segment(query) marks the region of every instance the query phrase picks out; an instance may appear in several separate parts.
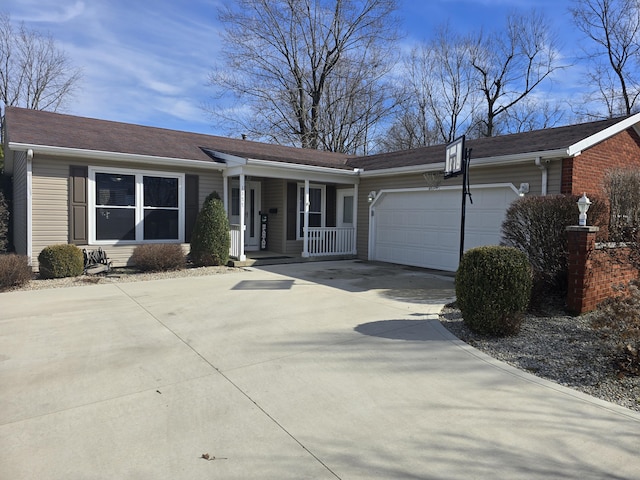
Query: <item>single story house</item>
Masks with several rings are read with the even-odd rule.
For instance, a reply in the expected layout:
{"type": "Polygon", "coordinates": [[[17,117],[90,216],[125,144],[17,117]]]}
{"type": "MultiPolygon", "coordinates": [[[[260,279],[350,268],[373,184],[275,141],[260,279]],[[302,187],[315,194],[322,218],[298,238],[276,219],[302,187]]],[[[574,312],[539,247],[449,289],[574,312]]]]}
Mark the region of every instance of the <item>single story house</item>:
{"type": "MultiPolygon", "coordinates": [[[[231,256],[240,260],[262,248],[279,255],[310,257],[351,255],[360,258],[455,272],[458,263],[461,204],[461,177],[443,179],[445,145],[361,157],[60,114],[7,106],[2,124],[5,153],[5,175],[13,176],[13,242],[17,253],[29,256],[35,269],[39,252],[48,245],[70,243],[89,249],[104,248],[115,265],[126,265],[136,244],[179,242],[187,248],[197,212],[208,194],[216,190],[223,199],[231,226],[231,256]]],[[[540,195],[564,193],[602,195],[602,178],[608,169],[621,166],[640,166],[640,114],[632,116],[516,134],[466,141],[471,151],[470,180],[473,203],[467,205],[465,247],[499,243],[501,225],[506,209],[520,194],[540,195]]]]}

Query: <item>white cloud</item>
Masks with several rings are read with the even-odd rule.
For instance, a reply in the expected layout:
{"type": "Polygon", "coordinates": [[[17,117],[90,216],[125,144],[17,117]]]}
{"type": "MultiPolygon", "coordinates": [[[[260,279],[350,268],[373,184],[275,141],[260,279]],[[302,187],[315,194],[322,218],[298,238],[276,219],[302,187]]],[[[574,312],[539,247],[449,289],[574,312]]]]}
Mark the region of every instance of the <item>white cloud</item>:
{"type": "MultiPolygon", "coordinates": [[[[3,0],[0,11],[9,12],[14,21],[24,21],[28,27],[50,33],[67,53],[73,64],[83,70],[84,77],[78,93],[68,105],[67,112],[72,114],[211,133],[210,120],[200,106],[206,103],[213,91],[206,86],[208,74],[220,55],[219,25],[216,12],[220,0],[191,0],[184,2],[169,0],[139,1],[121,0],[3,0]]],[[[485,22],[502,23],[505,18],[494,14],[496,10],[490,6],[481,7],[477,2],[436,1],[432,2],[406,2],[401,12],[410,35],[401,50],[408,50],[415,41],[430,37],[432,27],[448,19],[464,28],[464,24],[479,27],[485,22]]],[[[519,0],[495,0],[513,6],[527,3],[519,0]]],[[[493,4],[493,0],[478,0],[493,4]]]]}
{"type": "Polygon", "coordinates": [[[94,0],[90,2],[57,0],[7,0],[13,21],[23,21],[30,28],[49,33],[65,51],[74,65],[82,69],[84,77],[79,90],[66,109],[69,113],[130,122],[189,129],[194,125],[199,130],[209,129],[207,117],[200,107],[208,97],[207,76],[217,56],[218,48],[215,6],[208,0],[194,0],[178,4],[170,0],[157,0],[153,2],[133,2],[126,0],[94,0]]]}
{"type": "Polygon", "coordinates": [[[8,10],[14,20],[21,21],[28,23],[65,23],[81,15],[85,9],[85,1],[78,0],[73,2],[55,1],[42,1],[34,2],[32,1],[22,2],[14,8],[11,7],[11,1],[9,1],[9,6],[8,10]]]}

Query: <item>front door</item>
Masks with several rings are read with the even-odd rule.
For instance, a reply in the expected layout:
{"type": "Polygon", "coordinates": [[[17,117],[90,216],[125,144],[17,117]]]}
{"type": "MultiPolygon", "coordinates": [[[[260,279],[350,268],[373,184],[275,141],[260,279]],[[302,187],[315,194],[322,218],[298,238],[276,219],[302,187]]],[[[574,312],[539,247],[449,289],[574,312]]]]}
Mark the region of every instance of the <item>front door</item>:
{"type": "Polygon", "coordinates": [[[250,251],[253,250],[259,250],[260,230],[261,187],[259,182],[248,181],[246,184],[245,213],[244,211],[246,228],[245,235],[245,249],[250,251]]]}
{"type": "MultiPolygon", "coordinates": [[[[245,227],[244,244],[246,250],[251,251],[259,250],[260,230],[261,188],[260,182],[250,181],[245,181],[245,200],[244,217],[245,227]]],[[[239,209],[240,201],[240,195],[239,182],[236,180],[231,183],[231,207],[230,224],[240,224],[240,213],[239,209]]]]}

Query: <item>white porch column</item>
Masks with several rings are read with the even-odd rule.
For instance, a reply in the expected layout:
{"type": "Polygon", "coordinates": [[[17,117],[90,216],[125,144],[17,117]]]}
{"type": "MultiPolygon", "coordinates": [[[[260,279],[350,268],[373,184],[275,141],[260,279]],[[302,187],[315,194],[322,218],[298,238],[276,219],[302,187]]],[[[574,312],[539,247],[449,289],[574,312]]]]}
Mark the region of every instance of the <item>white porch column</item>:
{"type": "Polygon", "coordinates": [[[245,248],[245,231],[246,227],[245,216],[245,175],[240,173],[239,180],[239,186],[240,190],[239,195],[240,206],[239,207],[240,229],[239,235],[240,247],[239,261],[246,261],[245,248]]]}
{"type": "Polygon", "coordinates": [[[357,182],[354,186],[354,190],[353,213],[353,236],[354,240],[352,254],[357,255],[357,224],[358,218],[357,220],[358,202],[358,186],[357,182]]]}
{"type": "Polygon", "coordinates": [[[308,241],[309,213],[310,204],[309,189],[309,180],[305,178],[304,189],[304,196],[303,235],[303,248],[302,257],[305,258],[309,257],[308,241]]]}

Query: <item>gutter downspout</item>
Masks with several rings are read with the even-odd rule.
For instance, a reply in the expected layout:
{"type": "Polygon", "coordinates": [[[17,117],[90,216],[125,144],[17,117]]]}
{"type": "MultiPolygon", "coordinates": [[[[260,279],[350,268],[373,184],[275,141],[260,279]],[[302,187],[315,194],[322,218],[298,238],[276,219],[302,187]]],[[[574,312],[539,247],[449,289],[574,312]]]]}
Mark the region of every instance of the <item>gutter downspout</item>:
{"type": "Polygon", "coordinates": [[[26,254],[28,258],[29,265],[33,265],[33,241],[32,210],[33,206],[32,199],[32,163],[34,155],[33,149],[28,149],[26,153],[26,232],[26,254]]]}
{"type": "Polygon", "coordinates": [[[535,159],[535,165],[542,171],[541,186],[541,196],[547,196],[548,176],[548,168],[546,164],[542,164],[540,156],[535,159]]]}

